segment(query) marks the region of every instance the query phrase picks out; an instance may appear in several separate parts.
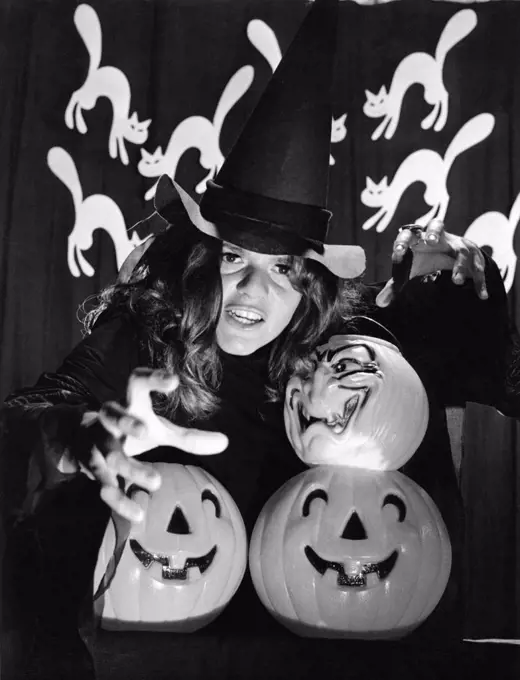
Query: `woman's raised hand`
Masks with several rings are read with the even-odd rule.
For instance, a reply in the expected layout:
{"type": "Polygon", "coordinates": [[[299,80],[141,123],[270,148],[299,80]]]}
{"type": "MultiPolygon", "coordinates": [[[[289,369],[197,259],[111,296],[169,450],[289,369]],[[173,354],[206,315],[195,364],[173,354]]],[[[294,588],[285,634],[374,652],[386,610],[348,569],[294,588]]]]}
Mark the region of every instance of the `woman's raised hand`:
{"type": "Polygon", "coordinates": [[[381,307],[387,307],[409,278],[431,274],[439,270],[452,270],[452,281],[459,286],[467,279],[472,279],[476,293],[482,301],[488,298],[485,274],[485,258],[478,246],[466,238],[446,232],[442,220],[434,219],[425,228],[414,225],[408,225],[400,229],[394,243],[392,257],[392,277],[376,297],[376,304],[381,307]]]}
{"type": "Polygon", "coordinates": [[[90,477],[99,481],[101,485],[101,498],[112,510],[131,521],[141,521],[143,512],[139,505],[127,497],[120,485],[121,478],[128,484],[135,484],[150,492],[159,488],[161,482],[160,475],[149,465],[132,458],[158,446],[171,446],[199,455],[210,455],[222,452],[228,445],[227,437],[221,433],[182,428],[155,414],[152,407],[150,392],[168,393],[177,388],[179,382],[178,377],[163,371],[138,368],[131,374],[127,388],[127,405],[123,406],[117,402],[106,402],[98,412],[86,412],[81,423],[88,431],[87,439],[91,444],[86,460],[81,461],[82,470],[90,477]]]}

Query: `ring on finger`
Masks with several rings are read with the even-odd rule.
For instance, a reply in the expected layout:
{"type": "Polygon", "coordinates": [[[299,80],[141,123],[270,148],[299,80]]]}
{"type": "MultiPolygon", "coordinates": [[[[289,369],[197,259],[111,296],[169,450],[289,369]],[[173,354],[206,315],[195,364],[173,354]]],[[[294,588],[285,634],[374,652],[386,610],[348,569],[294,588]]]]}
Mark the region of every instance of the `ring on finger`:
{"type": "Polygon", "coordinates": [[[405,230],[408,230],[415,234],[420,233],[426,232],[426,228],[427,227],[416,224],[408,224],[402,226],[398,228],[398,233],[400,233],[405,230]]]}

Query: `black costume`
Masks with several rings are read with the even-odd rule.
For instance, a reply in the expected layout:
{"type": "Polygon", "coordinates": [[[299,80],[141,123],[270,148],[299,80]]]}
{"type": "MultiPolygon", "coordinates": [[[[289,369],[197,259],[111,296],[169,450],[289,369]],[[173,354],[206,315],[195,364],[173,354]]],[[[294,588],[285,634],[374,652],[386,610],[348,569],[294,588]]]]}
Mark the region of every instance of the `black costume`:
{"type": "MultiPolygon", "coordinates": [[[[134,367],[150,365],[139,339],[139,331],[127,314],[103,314],[92,333],[65,360],[56,373],[42,375],[35,387],[22,390],[9,397],[4,414],[3,495],[11,511],[20,507],[26,489],[13,483],[16,469],[27,469],[31,499],[24,507],[34,509],[11,530],[4,567],[5,626],[23,627],[25,643],[35,636],[38,650],[33,652],[31,664],[40,670],[57,659],[40,660],[58,645],[52,656],[66,655],[67,645],[75,650],[76,662],[81,656],[77,630],[80,608],[89,601],[93,571],[109,512],[99,498],[99,485],[80,473],[65,476],[55,468],[64,451],[81,445],[78,425],[83,412],[124,396],[129,374],[134,367]]],[[[505,293],[497,266],[488,258],[486,275],[490,300],[480,301],[470,281],[460,288],[451,283],[451,272],[444,272],[435,280],[412,279],[389,308],[380,309],[372,305],[378,286],[364,288],[372,317],[386,325],[397,336],[405,356],[421,376],[429,397],[430,423],[422,445],[401,471],[416,480],[435,499],[448,527],[455,556],[449,585],[435,612],[408,640],[426,640],[429,645],[461,638],[461,555],[463,518],[445,419],[445,407],[472,401],[493,405],[506,415],[519,415],[520,400],[507,385],[507,358],[512,354],[505,293]]],[[[219,393],[223,406],[207,421],[191,423],[193,427],[222,431],[229,436],[229,447],[222,454],[201,457],[163,446],[142,455],[139,460],[159,460],[199,465],[214,474],[226,487],[241,509],[249,534],[262,505],[283,482],[306,468],[293,451],[285,435],[281,405],[266,402],[267,346],[246,357],[222,354],[223,378],[219,393]]],[[[179,662],[184,670],[178,677],[196,677],[203,672],[210,678],[219,668],[224,677],[254,677],[248,669],[251,655],[263,658],[261,639],[269,638],[282,657],[303,650],[333,648],[337,651],[355,643],[299,640],[271,618],[259,603],[248,575],[224,613],[205,629],[189,636],[161,633],[98,633],[90,636],[90,645],[104,673],[116,673],[121,662],[121,677],[145,677],[152,658],[163,670],[179,662]],[[128,676],[130,667],[138,674],[128,676]]],[[[278,667],[267,663],[262,672],[266,678],[278,667]]],[[[82,618],[88,632],[90,623],[84,611],[82,618]]],[[[148,677],[169,677],[156,671],[148,677]]]]}

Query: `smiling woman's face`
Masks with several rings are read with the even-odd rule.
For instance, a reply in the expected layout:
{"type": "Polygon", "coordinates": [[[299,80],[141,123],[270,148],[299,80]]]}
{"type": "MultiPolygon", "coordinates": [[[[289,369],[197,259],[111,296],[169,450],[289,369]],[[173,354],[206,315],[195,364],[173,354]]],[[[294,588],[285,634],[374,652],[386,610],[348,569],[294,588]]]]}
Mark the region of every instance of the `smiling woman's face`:
{"type": "Polygon", "coordinates": [[[293,287],[289,277],[291,270],[291,257],[283,255],[272,255],[253,252],[224,242],[222,247],[221,266],[222,294],[222,308],[216,331],[217,343],[222,350],[232,355],[249,355],[278,337],[290,322],[303,295],[293,287]]]}

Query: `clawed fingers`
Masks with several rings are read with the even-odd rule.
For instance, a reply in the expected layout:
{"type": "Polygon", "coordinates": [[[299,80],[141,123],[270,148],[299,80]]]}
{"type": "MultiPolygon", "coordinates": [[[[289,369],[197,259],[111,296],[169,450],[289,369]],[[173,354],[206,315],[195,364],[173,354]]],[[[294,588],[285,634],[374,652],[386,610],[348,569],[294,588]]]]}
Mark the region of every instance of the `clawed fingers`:
{"type": "Polygon", "coordinates": [[[392,260],[394,264],[399,264],[409,249],[419,241],[423,228],[417,225],[409,224],[411,225],[405,225],[399,229],[398,234],[394,242],[392,256],[392,260]]]}
{"type": "Polygon", "coordinates": [[[104,403],[98,414],[99,420],[106,429],[113,437],[120,438],[126,436],[134,436],[139,437],[145,434],[146,430],[146,424],[139,418],[131,414],[122,406],[116,402],[113,401],[104,403]]]}
{"type": "MultiPolygon", "coordinates": [[[[476,244],[465,238],[446,232],[443,221],[435,218],[425,227],[413,224],[402,226],[395,240],[392,256],[392,290],[394,298],[409,278],[428,275],[440,270],[452,270],[452,282],[461,286],[468,278],[473,279],[475,289],[480,299],[485,300],[489,297],[486,284],[485,273],[486,262],[483,254],[476,244]]],[[[386,306],[390,297],[389,291],[385,287],[376,300],[378,306],[386,306]]]]}
{"type": "Polygon", "coordinates": [[[152,466],[141,463],[131,458],[128,458],[123,452],[114,452],[107,456],[106,461],[107,467],[109,471],[115,473],[116,477],[121,477],[126,480],[129,484],[134,484],[151,493],[155,491],[160,487],[161,481],[160,475],[152,466]]]}
{"type": "Polygon", "coordinates": [[[469,278],[473,279],[475,289],[480,298],[484,300],[488,298],[487,286],[485,276],[485,260],[479,248],[466,241],[458,249],[452,275],[452,279],[455,284],[461,285],[469,278]]]}
{"type": "Polygon", "coordinates": [[[383,308],[388,306],[392,301],[394,297],[394,282],[392,277],[386,284],[382,290],[378,294],[375,301],[377,306],[383,308]]]}
{"type": "Polygon", "coordinates": [[[439,242],[444,231],[444,224],[442,220],[438,219],[433,219],[427,226],[424,232],[423,236],[423,240],[427,243],[433,245],[439,242]]]}
{"type": "Polygon", "coordinates": [[[134,412],[141,413],[148,413],[152,411],[152,405],[150,396],[150,392],[155,391],[164,393],[168,393],[174,390],[179,384],[179,378],[174,374],[161,370],[153,370],[145,368],[138,368],[133,371],[129,379],[127,390],[127,400],[129,409],[134,412]]]}
{"type": "Polygon", "coordinates": [[[153,427],[153,437],[157,444],[175,447],[187,452],[199,455],[210,455],[222,452],[228,446],[228,439],[223,433],[212,431],[207,431],[190,428],[183,428],[172,423],[159,415],[153,427]]]}
{"type": "Polygon", "coordinates": [[[128,520],[135,522],[141,521],[144,513],[139,504],[127,497],[120,487],[119,480],[124,478],[127,486],[134,484],[151,493],[155,491],[160,487],[161,481],[160,475],[153,467],[128,458],[121,451],[113,451],[105,457],[94,449],[93,464],[90,468],[94,476],[101,484],[100,494],[102,499],[112,510],[128,520]]]}
{"type": "Polygon", "coordinates": [[[453,268],[452,277],[453,282],[458,285],[463,284],[467,276],[470,272],[471,259],[469,249],[465,246],[461,246],[458,250],[453,268]]]}
{"type": "Polygon", "coordinates": [[[487,289],[485,274],[485,259],[481,251],[477,248],[473,255],[473,277],[475,288],[480,298],[484,300],[488,299],[489,295],[487,289]]]}
{"type": "Polygon", "coordinates": [[[181,429],[180,436],[177,445],[179,449],[199,455],[210,455],[222,452],[228,446],[228,438],[223,434],[219,432],[197,430],[195,429],[181,429]]]}
{"type": "Polygon", "coordinates": [[[101,499],[110,507],[112,511],[118,514],[122,517],[132,522],[137,523],[142,521],[144,517],[144,512],[138,503],[127,497],[119,488],[112,486],[102,486],[100,493],[101,499]]]}
{"type": "MultiPolygon", "coordinates": [[[[94,478],[103,486],[118,486],[117,472],[107,464],[107,457],[95,446],[93,446],[91,454],[91,459],[86,467],[94,478]]],[[[114,455],[117,453],[120,455],[124,455],[121,450],[108,455],[114,455]]]]}

